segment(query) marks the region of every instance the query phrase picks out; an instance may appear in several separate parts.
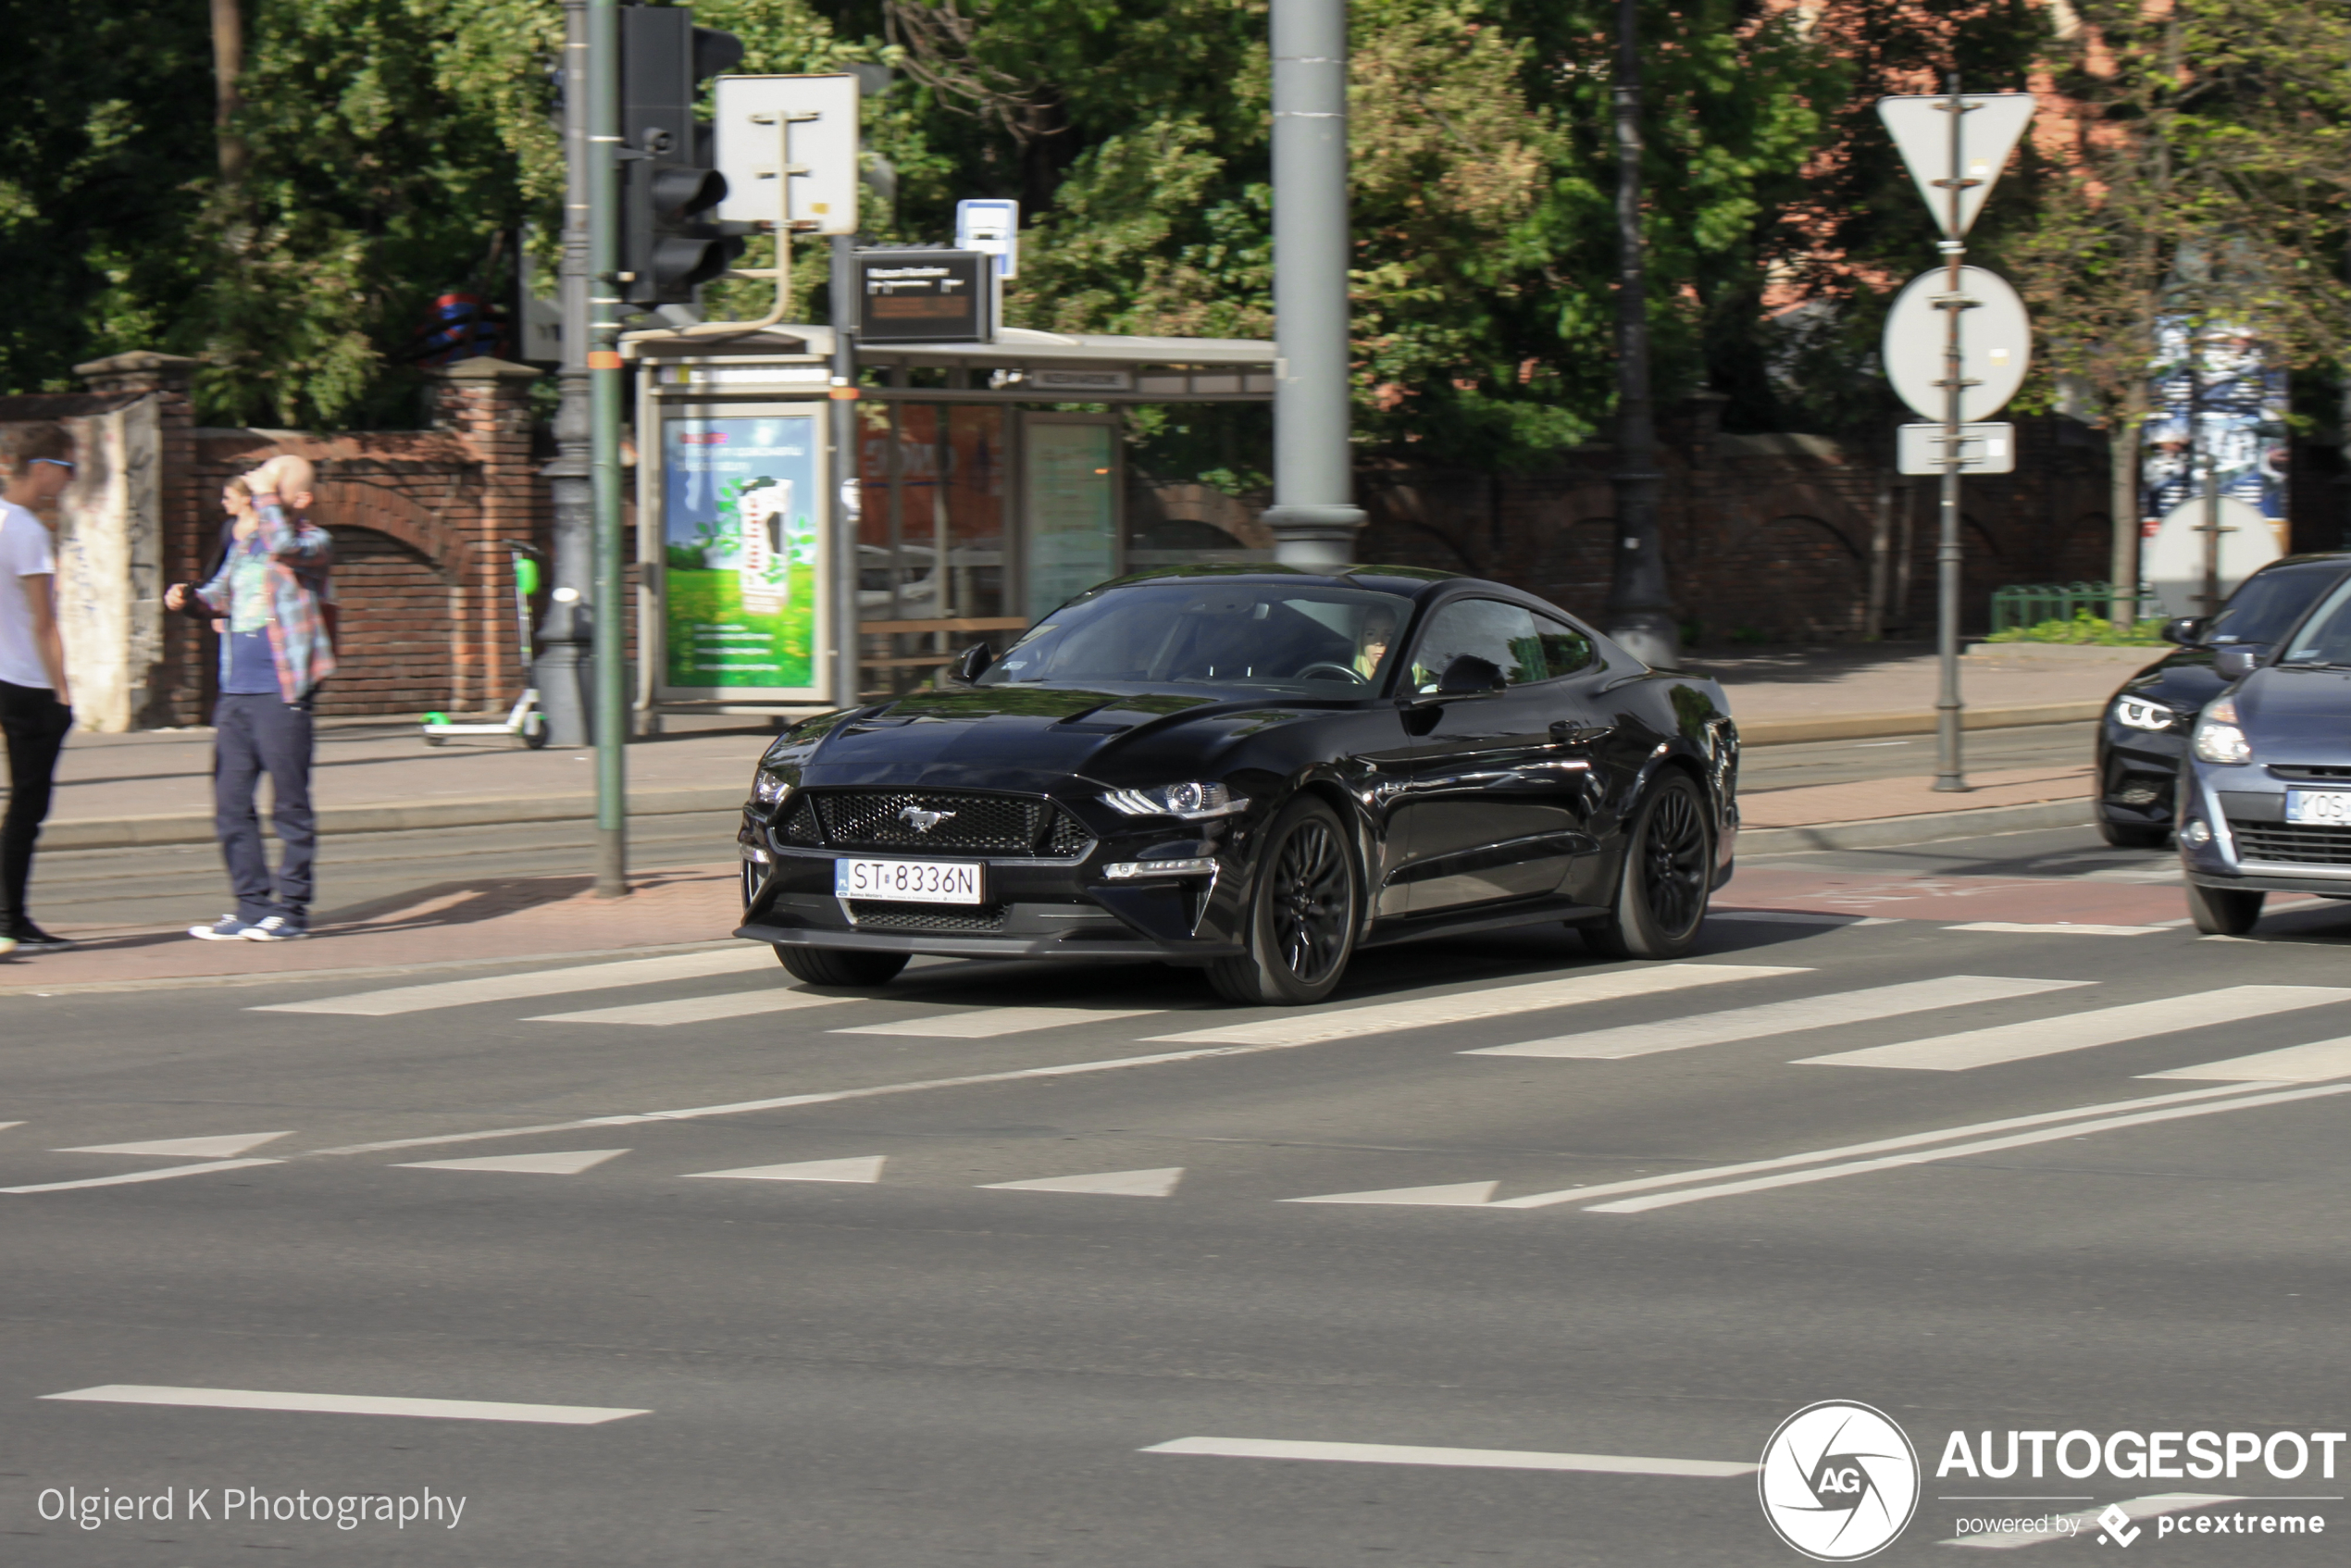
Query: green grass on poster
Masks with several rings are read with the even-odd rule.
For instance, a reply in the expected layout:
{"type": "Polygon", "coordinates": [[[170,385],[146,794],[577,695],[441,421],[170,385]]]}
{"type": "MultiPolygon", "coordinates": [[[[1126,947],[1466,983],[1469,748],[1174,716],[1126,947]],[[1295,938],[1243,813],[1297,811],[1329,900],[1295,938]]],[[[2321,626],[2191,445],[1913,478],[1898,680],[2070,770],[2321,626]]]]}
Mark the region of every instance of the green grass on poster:
{"type": "Polygon", "coordinates": [[[669,569],[665,575],[665,638],[668,685],[690,688],[804,688],[814,683],[815,587],[814,566],[802,563],[791,566],[790,599],[780,616],[753,617],[742,612],[739,578],[734,571],[669,569]],[[697,628],[729,627],[769,634],[765,640],[729,639],[722,642],[696,637],[697,628]]]}

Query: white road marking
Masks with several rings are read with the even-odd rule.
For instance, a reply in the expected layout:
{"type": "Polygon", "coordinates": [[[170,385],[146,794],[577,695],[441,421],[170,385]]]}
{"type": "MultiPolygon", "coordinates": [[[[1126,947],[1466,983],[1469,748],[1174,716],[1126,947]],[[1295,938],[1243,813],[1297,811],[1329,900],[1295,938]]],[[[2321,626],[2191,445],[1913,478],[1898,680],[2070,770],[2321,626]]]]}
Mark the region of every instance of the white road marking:
{"type": "Polygon", "coordinates": [[[1288,1199],[1282,1201],[1300,1203],[1445,1206],[1481,1206],[1486,1204],[1499,1182],[1488,1181],[1325,1195],[1288,1199]]]}
{"type": "Polygon", "coordinates": [[[407,1164],[398,1167],[521,1174],[576,1175],[630,1151],[626,1149],[556,1151],[524,1155],[498,1156],[407,1164]]]}
{"type": "Polygon", "coordinates": [[[582,1425],[598,1425],[645,1413],[650,1410],[434,1399],[127,1385],[107,1385],[41,1397],[44,1400],[303,1412],[341,1413],[582,1425]]]}
{"type": "Polygon", "coordinates": [[[1103,1173],[982,1185],[987,1189],[1023,1190],[1159,1198],[1172,1195],[1184,1173],[1183,1167],[1103,1173]]]}
{"type": "Polygon", "coordinates": [[[0,1122],[0,1130],[6,1130],[25,1125],[20,1121],[11,1121],[7,1122],[0,1122]]]}
{"type": "Polygon", "coordinates": [[[0,1188],[0,1193],[23,1194],[137,1184],[283,1163],[279,1159],[255,1158],[222,1161],[147,1170],[109,1176],[0,1188]]]}
{"type": "Polygon", "coordinates": [[[2140,1076],[2144,1079],[2317,1082],[2351,1076],[2351,1036],[2340,1038],[2140,1076]]]}
{"type": "Polygon", "coordinates": [[[1806,1058],[1797,1064],[1938,1071],[1964,1071],[2351,1000],[2351,989],[2323,987],[2247,985],[2157,1000],[1849,1052],[1806,1058]]]}
{"type": "Polygon", "coordinates": [[[1490,1204],[1497,1208],[1542,1208],[1625,1193],[1805,1165],[2026,1127],[2241,1095],[2249,1091],[2241,1084],[2182,1091],[1948,1127],[1838,1147],[1725,1165],[1695,1169],[1528,1195],[1490,1204]]]}
{"type": "Polygon", "coordinates": [[[527,999],[760,970],[772,970],[775,960],[767,948],[742,947],[470,979],[407,986],[348,995],[255,1007],[254,1011],[385,1016],[491,1002],[527,999]]]}
{"type": "Polygon", "coordinates": [[[2078,923],[2027,923],[1985,921],[1945,926],[1943,930],[2014,934],[2059,935],[2085,935],[2113,937],[2125,937],[2154,933],[2163,928],[2156,926],[2129,926],[2078,923]]]}
{"type": "Polygon", "coordinates": [[[269,1141],[292,1135],[287,1131],[243,1135],[226,1135],[93,1146],[80,1146],[53,1151],[187,1157],[208,1159],[230,1159],[269,1141]]]}
{"type": "Polygon", "coordinates": [[[1826,913],[1713,909],[1709,911],[1707,919],[1716,921],[1777,923],[1842,927],[1860,923],[1861,917],[1848,915],[1826,913]]]}
{"type": "Polygon", "coordinates": [[[1587,1213],[1626,1213],[1927,1163],[1957,1159],[2100,1132],[2351,1092],[2350,1084],[2245,1095],[2208,1103],[2181,1106],[2085,1122],[2075,1122],[2050,1128],[1913,1152],[1639,1197],[1592,1206],[1587,1213]]]}
{"type": "Polygon", "coordinates": [[[1142,1452],[1248,1458],[1718,1478],[1752,1475],[1760,1467],[1755,1463],[1630,1456],[1321,1441],[1196,1437],[1177,1439],[1138,1450],[1142,1452]]]}
{"type": "Polygon", "coordinates": [[[766,989],[536,1016],[524,1020],[534,1022],[667,1027],[843,1004],[865,998],[820,994],[779,986],[766,989]]]}
{"type": "Polygon", "coordinates": [[[879,1181],[886,1156],[868,1156],[834,1159],[688,1174],[682,1179],[731,1179],[833,1183],[874,1183],[879,1181]]]}
{"type": "Polygon", "coordinates": [[[1962,975],[1844,992],[1465,1052],[1462,1054],[1595,1060],[1615,1060],[1868,1021],[1899,1014],[2036,994],[2094,982],[1981,977],[1962,975]]]}
{"type": "Polygon", "coordinates": [[[950,1039],[985,1039],[1051,1028],[1155,1015],[1164,1009],[1105,1010],[1050,1007],[1006,1007],[837,1029],[831,1033],[950,1039]]]}
{"type": "Polygon", "coordinates": [[[1296,1011],[1257,1022],[1224,1025],[1151,1038],[1155,1042],[1214,1041],[1232,1044],[1278,1047],[1312,1044],[1510,1015],[1522,1013],[1657,994],[1708,985],[1812,972],[1806,967],[1697,964],[1668,964],[1404,1000],[1388,1000],[1323,1012],[1296,1011]]]}
{"type": "MultiPolygon", "coordinates": [[[[2054,1527],[2046,1533],[1954,1537],[1936,1543],[1976,1549],[2013,1549],[2052,1542],[2096,1538],[2102,1508],[2082,1510],[2057,1516],[2072,1524],[2073,1529],[2061,1534],[2054,1527]]],[[[2109,1506],[2118,1507],[2132,1521],[2212,1504],[2259,1500],[2231,1495],[2171,1493],[2124,1500],[2109,1506]]]]}

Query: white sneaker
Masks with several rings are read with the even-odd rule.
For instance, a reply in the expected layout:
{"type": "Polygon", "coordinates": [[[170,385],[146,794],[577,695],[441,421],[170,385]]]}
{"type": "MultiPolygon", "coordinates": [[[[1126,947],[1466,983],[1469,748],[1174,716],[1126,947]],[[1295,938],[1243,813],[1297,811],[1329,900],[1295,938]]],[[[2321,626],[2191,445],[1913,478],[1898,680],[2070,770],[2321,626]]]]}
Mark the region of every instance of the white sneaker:
{"type": "Polygon", "coordinates": [[[309,934],[304,926],[280,915],[269,915],[261,921],[246,927],[241,934],[244,940],[258,941],[276,941],[304,940],[309,934]]]}
{"type": "Polygon", "coordinates": [[[253,927],[232,912],[222,915],[217,923],[207,926],[200,925],[188,927],[188,934],[199,940],[230,940],[242,939],[253,927]]]}

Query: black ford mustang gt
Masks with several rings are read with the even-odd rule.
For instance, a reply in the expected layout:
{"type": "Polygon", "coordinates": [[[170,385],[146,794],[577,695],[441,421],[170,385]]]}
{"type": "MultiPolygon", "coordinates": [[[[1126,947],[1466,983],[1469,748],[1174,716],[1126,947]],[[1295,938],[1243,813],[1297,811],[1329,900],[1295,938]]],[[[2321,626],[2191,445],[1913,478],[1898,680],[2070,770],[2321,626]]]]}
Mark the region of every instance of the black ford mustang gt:
{"type": "Polygon", "coordinates": [[[1432,936],[1560,920],[1604,956],[1665,958],[1686,953],[1733,863],[1737,736],[1714,682],[1649,667],[1545,601],[1498,583],[1399,567],[1362,566],[1335,575],[1238,566],[1174,569],[1108,583],[1051,612],[997,660],[972,649],[950,687],[807,721],[778,739],[761,759],[740,832],[745,914],[738,936],[773,944],[787,969],[815,985],[879,986],[915,955],[1145,959],[1203,966],[1223,996],[1250,1003],[1309,1003],[1330,994],[1357,950],[1432,936]]]}

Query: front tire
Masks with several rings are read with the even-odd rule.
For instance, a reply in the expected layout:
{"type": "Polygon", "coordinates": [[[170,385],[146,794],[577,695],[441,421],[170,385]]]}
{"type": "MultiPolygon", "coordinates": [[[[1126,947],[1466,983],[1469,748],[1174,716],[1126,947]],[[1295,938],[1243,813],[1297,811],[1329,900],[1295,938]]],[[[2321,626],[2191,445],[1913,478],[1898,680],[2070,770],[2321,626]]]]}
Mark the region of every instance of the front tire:
{"type": "Polygon", "coordinates": [[[2101,816],[2098,821],[2099,831],[2104,840],[2112,847],[2140,849],[2160,849],[2167,846],[2171,839],[2171,831],[2167,827],[2119,824],[2101,816]]]}
{"type": "Polygon", "coordinates": [[[1249,908],[1247,952],[1242,957],[1212,960],[1207,972],[1213,989],[1226,1001],[1244,1005],[1301,1005],[1323,1001],[1337,988],[1351,957],[1362,905],[1361,879],[1343,824],[1328,805],[1309,797],[1293,803],[1277,816],[1263,837],[1249,908]]]}
{"type": "Polygon", "coordinates": [[[1639,807],[1630,829],[1616,901],[1608,917],[1578,926],[1586,947],[1602,958],[1658,960],[1682,958],[1693,949],[1704,921],[1710,891],[1713,840],[1701,794],[1686,774],[1665,774],[1639,807]]]}
{"type": "Polygon", "coordinates": [[[2266,895],[2263,890],[2208,888],[2190,881],[2185,888],[2190,915],[2198,932],[2207,935],[2243,936],[2252,931],[2259,917],[2266,895]]]}
{"type": "Polygon", "coordinates": [[[784,944],[773,944],[779,962],[793,977],[811,986],[867,989],[885,986],[905,967],[911,955],[900,952],[831,950],[784,944]]]}

